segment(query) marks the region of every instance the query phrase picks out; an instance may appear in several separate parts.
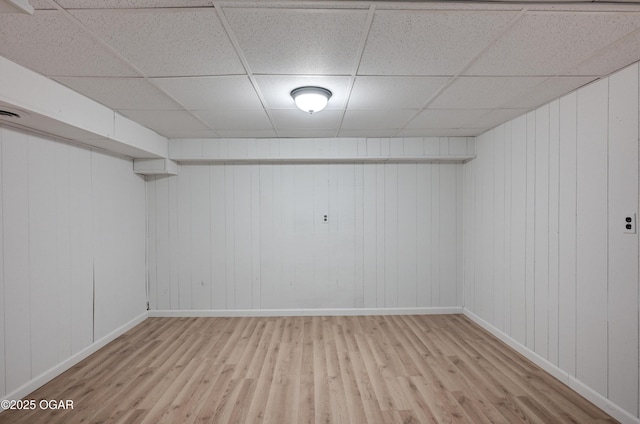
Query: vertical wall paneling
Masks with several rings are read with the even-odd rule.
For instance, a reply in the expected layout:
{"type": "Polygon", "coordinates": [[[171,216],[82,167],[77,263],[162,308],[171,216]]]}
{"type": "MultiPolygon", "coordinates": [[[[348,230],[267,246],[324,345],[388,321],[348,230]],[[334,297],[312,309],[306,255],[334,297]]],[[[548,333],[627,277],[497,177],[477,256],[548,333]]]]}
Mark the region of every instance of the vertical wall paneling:
{"type": "Polygon", "coordinates": [[[534,349],[541,357],[548,358],[548,328],[549,306],[548,302],[549,290],[549,109],[548,104],[535,111],[535,165],[534,198],[535,205],[534,212],[534,308],[534,349]]]}
{"type": "Polygon", "coordinates": [[[432,295],[432,290],[433,282],[431,274],[432,264],[432,257],[431,250],[433,249],[432,242],[432,212],[431,207],[432,201],[432,176],[433,166],[418,165],[416,172],[416,210],[416,233],[417,253],[418,253],[416,274],[417,284],[417,305],[431,306],[433,304],[432,295]]]}
{"type": "Polygon", "coordinates": [[[2,148],[2,170],[4,277],[5,351],[6,392],[11,393],[31,378],[31,342],[30,338],[31,320],[29,265],[29,198],[28,155],[29,135],[4,127],[3,131],[2,148]]]}
{"type": "Polygon", "coordinates": [[[42,375],[56,371],[77,353],[141,315],[145,309],[145,182],[132,172],[132,162],[36,134],[0,126],[0,236],[3,248],[0,254],[0,300],[3,304],[0,322],[0,390],[3,396],[17,397],[16,392],[37,383],[42,375]]]}
{"type": "Polygon", "coordinates": [[[493,256],[494,254],[492,274],[494,305],[494,312],[493,323],[500,328],[504,328],[504,315],[505,303],[504,288],[505,284],[504,275],[504,245],[505,223],[505,198],[504,194],[505,180],[505,163],[504,159],[505,143],[505,127],[501,126],[494,129],[495,139],[493,157],[494,157],[493,176],[493,203],[495,206],[493,213],[493,235],[494,239],[493,248],[493,256]]]}
{"type": "Polygon", "coordinates": [[[638,321],[629,317],[638,317],[638,234],[624,234],[625,217],[637,213],[638,199],[638,63],[609,78],[609,122],[608,169],[609,173],[608,190],[608,247],[609,260],[608,269],[608,345],[608,390],[609,398],[627,410],[635,412],[638,408],[638,321]]]}
{"type": "Polygon", "coordinates": [[[398,239],[402,241],[398,243],[398,306],[403,307],[417,307],[417,247],[416,226],[417,218],[416,214],[417,200],[417,164],[398,164],[398,239]]]}
{"type": "Polygon", "coordinates": [[[57,303],[50,300],[56,298],[59,285],[55,253],[57,245],[55,220],[56,208],[56,200],[55,162],[50,159],[55,157],[55,144],[38,137],[30,137],[28,153],[29,193],[29,268],[31,324],[31,349],[32,375],[36,376],[49,369],[59,362],[57,354],[57,332],[56,311],[57,303]]]}
{"type": "MultiPolygon", "coordinates": [[[[475,280],[475,284],[473,290],[473,302],[476,310],[480,313],[484,312],[483,304],[484,303],[482,298],[483,294],[484,276],[482,271],[484,263],[483,261],[484,225],[482,204],[483,206],[483,172],[480,172],[480,166],[475,166],[473,182],[475,187],[475,204],[474,227],[477,231],[474,241],[474,254],[475,258],[473,272],[475,280]]],[[[479,142],[478,151],[485,149],[485,145],[479,142]]],[[[486,139],[488,135],[480,138],[486,139]]]]}
{"type": "Polygon", "coordinates": [[[465,218],[463,222],[464,243],[465,247],[464,252],[464,301],[463,305],[471,310],[475,310],[475,279],[476,275],[475,270],[475,263],[476,259],[475,250],[475,240],[477,235],[476,224],[476,216],[475,209],[476,205],[475,174],[475,163],[472,161],[465,164],[463,168],[465,181],[464,182],[464,188],[463,209],[465,218]]]}
{"type": "Polygon", "coordinates": [[[549,186],[548,207],[549,211],[548,270],[548,343],[548,358],[551,363],[558,366],[558,328],[560,324],[558,320],[558,286],[559,282],[558,278],[559,256],[558,252],[559,240],[559,205],[559,170],[560,166],[559,159],[559,101],[555,101],[550,104],[549,125],[549,186]]]}
{"type": "Polygon", "coordinates": [[[120,273],[121,284],[117,286],[119,292],[117,297],[120,306],[112,308],[116,318],[117,327],[107,328],[108,333],[130,322],[146,311],[145,256],[146,230],[145,232],[146,216],[145,181],[143,177],[132,172],[132,161],[127,158],[114,158],[115,165],[111,166],[112,178],[117,186],[126,188],[120,190],[122,194],[114,199],[109,200],[119,205],[122,213],[119,220],[115,223],[118,229],[122,246],[117,262],[124,264],[120,273]]]}
{"type": "MultiPolygon", "coordinates": [[[[234,207],[234,223],[235,271],[236,307],[243,309],[251,309],[253,304],[252,299],[252,268],[251,251],[252,247],[251,236],[252,213],[251,210],[251,165],[240,165],[233,168],[235,209],[234,207]]],[[[211,242],[207,239],[207,243],[211,242]]]]}
{"type": "Polygon", "coordinates": [[[66,143],[55,143],[55,181],[58,188],[57,193],[55,218],[56,226],[56,238],[57,242],[55,260],[57,267],[57,280],[59,285],[57,291],[58,317],[57,324],[58,330],[57,341],[59,358],[67,358],[71,356],[72,350],[72,315],[71,254],[71,231],[70,210],[70,169],[69,154],[70,146],[66,143]]]}
{"type": "MultiPolygon", "coordinates": [[[[292,198],[294,206],[294,233],[292,239],[294,245],[295,265],[294,290],[296,291],[295,302],[303,302],[306,295],[315,295],[316,283],[321,283],[314,280],[314,260],[315,256],[314,247],[314,190],[309,188],[314,186],[315,171],[314,166],[293,166],[295,174],[294,181],[294,190],[292,198]]],[[[339,217],[334,215],[332,218],[339,224],[339,217]]]]}
{"type": "Polygon", "coordinates": [[[143,178],[133,173],[130,160],[119,158],[92,151],[92,170],[95,242],[95,269],[95,311],[94,316],[95,340],[100,339],[139,316],[146,308],[145,269],[145,183],[143,178]]]}
{"type": "Polygon", "coordinates": [[[504,286],[504,316],[503,320],[505,333],[511,335],[512,284],[515,282],[511,279],[511,248],[512,244],[511,239],[511,235],[514,229],[512,225],[512,134],[512,122],[506,122],[504,134],[505,140],[504,158],[505,168],[504,178],[505,182],[504,189],[505,202],[504,225],[505,229],[504,234],[504,266],[503,270],[504,286]]]}
{"type": "Polygon", "coordinates": [[[577,173],[577,93],[572,93],[560,99],[560,147],[559,204],[559,246],[558,255],[562,259],[559,264],[559,320],[562,324],[559,328],[559,366],[575,377],[576,365],[576,289],[577,285],[576,274],[576,243],[577,239],[576,234],[577,201],[576,197],[577,173]]]}
{"type": "Polygon", "coordinates": [[[115,288],[109,286],[107,282],[111,283],[118,277],[118,273],[122,264],[118,267],[110,263],[110,259],[115,258],[117,254],[116,249],[121,249],[117,233],[113,225],[121,211],[116,209],[115,204],[108,204],[107,199],[117,196],[116,188],[109,181],[107,157],[91,151],[92,175],[92,215],[94,216],[93,231],[95,235],[93,240],[95,256],[93,263],[93,281],[94,299],[93,322],[93,334],[94,340],[100,339],[111,323],[108,308],[109,300],[114,301],[115,288]]]}
{"type": "Polygon", "coordinates": [[[361,303],[356,286],[355,275],[355,269],[362,265],[355,262],[355,164],[345,164],[335,167],[336,206],[337,218],[332,224],[337,224],[333,233],[337,236],[334,240],[337,244],[331,247],[338,252],[337,270],[338,292],[336,300],[339,300],[339,307],[352,308],[361,303]]]}
{"type": "Polygon", "coordinates": [[[385,201],[385,231],[384,235],[385,243],[385,307],[393,308],[398,307],[398,205],[398,164],[387,164],[384,168],[385,187],[384,191],[385,201]]]}
{"type": "MultiPolygon", "coordinates": [[[[461,232],[462,166],[457,164],[402,163],[248,164],[183,164],[179,175],[159,183],[159,177],[149,181],[149,191],[155,199],[150,207],[168,209],[149,213],[150,224],[149,251],[155,264],[170,263],[173,256],[179,257],[178,277],[165,292],[172,298],[163,300],[164,310],[229,309],[395,308],[400,307],[459,306],[462,288],[461,255],[461,232]],[[322,222],[326,213],[329,222],[322,222]],[[169,245],[161,247],[164,239],[169,245]]],[[[153,289],[160,293],[160,273],[150,273],[153,289]]]]}
{"type": "Polygon", "coordinates": [[[431,298],[434,305],[440,305],[441,298],[440,295],[441,267],[440,261],[441,257],[440,247],[441,243],[440,237],[442,233],[439,231],[440,223],[440,206],[439,201],[441,193],[440,185],[441,179],[440,170],[441,164],[434,164],[432,169],[431,182],[431,201],[430,205],[431,209],[431,262],[431,298]]]}
{"type": "MultiPolygon", "coordinates": [[[[354,169],[354,221],[355,226],[354,233],[354,253],[355,257],[354,282],[354,286],[356,290],[356,302],[355,307],[359,308],[363,308],[365,303],[364,256],[364,201],[363,164],[355,164],[354,169]]],[[[364,141],[359,139],[358,145],[360,152],[361,141],[364,141]]]]}
{"type": "Polygon", "coordinates": [[[179,295],[180,285],[175,283],[179,281],[180,271],[179,262],[179,258],[178,211],[179,206],[177,202],[171,201],[177,197],[177,180],[174,178],[167,178],[168,182],[168,198],[167,203],[168,211],[169,256],[168,261],[170,265],[170,273],[169,277],[170,287],[170,295],[169,306],[171,309],[178,308],[180,299],[179,295]]]}
{"type": "Polygon", "coordinates": [[[157,210],[160,206],[156,202],[156,197],[157,175],[148,177],[149,182],[146,188],[146,201],[149,206],[147,224],[147,234],[149,241],[148,249],[153,250],[147,253],[146,258],[147,270],[146,281],[158,281],[158,284],[148,285],[148,293],[150,308],[157,309],[159,304],[157,291],[162,283],[157,279],[158,273],[156,260],[158,257],[158,237],[160,237],[161,229],[157,227],[158,223],[156,216],[157,210]]]}
{"type": "MultiPolygon", "coordinates": [[[[488,232],[485,217],[486,213],[483,206],[487,201],[485,194],[486,190],[485,185],[487,170],[481,167],[476,167],[474,174],[474,181],[476,192],[476,219],[475,227],[479,230],[475,241],[475,254],[477,258],[475,265],[474,272],[476,275],[476,285],[473,295],[475,304],[478,311],[486,312],[486,303],[483,297],[492,295],[486,293],[485,262],[486,247],[485,244],[487,240],[486,235],[488,232]]],[[[485,152],[492,146],[487,142],[483,142],[479,148],[479,151],[485,152]]],[[[482,135],[481,139],[488,140],[493,133],[491,131],[482,135]]],[[[483,154],[489,160],[493,160],[492,156],[483,154]]],[[[491,319],[488,315],[486,319],[491,319]]]]}
{"type": "MultiPolygon", "coordinates": [[[[178,181],[177,199],[178,211],[178,235],[179,257],[178,259],[179,273],[178,285],[179,289],[178,293],[179,297],[178,302],[181,309],[192,309],[191,270],[191,238],[190,234],[191,230],[190,197],[190,187],[191,167],[183,167],[180,172],[181,177],[178,181]]],[[[156,249],[149,249],[150,254],[156,249]]]]}
{"type": "Polygon", "coordinates": [[[456,172],[456,165],[452,164],[440,164],[439,168],[440,194],[439,198],[435,203],[439,203],[439,246],[438,244],[440,270],[438,283],[439,291],[439,297],[438,304],[445,306],[456,306],[457,268],[457,245],[455,228],[456,228],[457,209],[456,172]]]}
{"type": "Polygon", "coordinates": [[[526,271],[527,197],[527,117],[524,115],[512,121],[511,130],[512,137],[511,146],[511,224],[512,228],[511,239],[511,250],[509,280],[512,284],[511,295],[511,336],[520,343],[526,344],[527,313],[526,302],[526,289],[527,275],[526,271]]]}
{"type": "Polygon", "coordinates": [[[463,210],[465,308],[510,338],[544,366],[557,366],[557,374],[571,376],[568,383],[623,422],[632,421],[629,416],[638,417],[640,404],[640,330],[639,247],[638,234],[625,233],[625,218],[636,213],[639,206],[640,65],[637,63],[487,132],[477,137],[477,158],[464,164],[463,210]],[[479,301],[488,288],[487,269],[494,269],[494,304],[479,301]],[[505,227],[502,235],[497,227],[502,220],[505,227]],[[504,267],[504,279],[498,274],[504,267]],[[492,256],[485,252],[493,247],[492,256]],[[504,199],[499,193],[504,188],[504,199]]]}
{"type": "Polygon", "coordinates": [[[157,308],[170,308],[171,274],[171,265],[172,265],[170,248],[169,233],[170,228],[169,221],[170,217],[169,196],[169,188],[168,186],[170,178],[165,176],[158,176],[153,183],[157,188],[155,200],[160,206],[157,211],[156,220],[156,254],[160,257],[169,259],[155,263],[157,282],[158,280],[156,295],[157,308]]]}
{"type": "Polygon", "coordinates": [[[495,135],[496,129],[491,131],[492,139],[487,142],[483,147],[483,151],[487,157],[489,166],[483,168],[482,213],[482,218],[484,223],[483,228],[482,242],[483,246],[482,250],[483,254],[482,259],[482,286],[481,290],[482,300],[482,307],[486,317],[489,322],[494,323],[495,309],[494,310],[495,296],[494,264],[495,224],[494,216],[495,208],[494,200],[495,190],[494,186],[495,148],[495,135]]]}
{"type": "MultiPolygon", "coordinates": [[[[209,188],[210,192],[209,199],[210,232],[209,236],[210,248],[211,297],[210,302],[211,307],[217,309],[225,309],[227,300],[226,271],[226,238],[225,234],[226,220],[226,214],[224,198],[225,194],[225,167],[221,167],[209,168],[209,188]]],[[[170,178],[170,180],[175,180],[175,178],[170,178]]]]}
{"type": "Polygon", "coordinates": [[[376,166],[361,166],[362,171],[363,197],[363,206],[362,210],[363,218],[363,259],[363,279],[364,289],[363,296],[365,308],[373,308],[377,307],[377,262],[376,257],[377,235],[376,184],[376,166]]]}
{"type": "Polygon", "coordinates": [[[454,227],[456,232],[456,261],[455,266],[456,270],[454,279],[456,287],[455,296],[455,305],[463,305],[464,299],[464,287],[463,283],[464,263],[464,239],[463,232],[464,210],[463,202],[464,176],[463,168],[462,164],[455,164],[456,184],[456,194],[455,198],[456,208],[456,219],[454,227]]]}
{"type": "Polygon", "coordinates": [[[438,304],[446,306],[456,306],[457,271],[458,267],[457,258],[456,226],[458,197],[457,186],[457,178],[456,165],[450,164],[441,164],[439,168],[440,172],[440,196],[437,202],[440,206],[440,244],[438,248],[440,251],[440,267],[441,271],[438,283],[440,287],[440,298],[438,304]]]}
{"type": "Polygon", "coordinates": [[[526,279],[525,284],[526,338],[526,346],[534,350],[535,340],[535,209],[536,151],[536,113],[534,111],[527,114],[526,147],[526,168],[527,172],[526,179],[526,233],[525,238],[526,242],[525,273],[526,279]]]}
{"type": "Polygon", "coordinates": [[[577,268],[577,377],[605,397],[607,393],[607,284],[607,258],[608,254],[607,225],[607,158],[608,80],[603,80],[585,87],[578,92],[577,131],[577,268]]]}
{"type": "Polygon", "coordinates": [[[377,225],[376,232],[377,236],[376,251],[377,258],[376,262],[377,274],[377,308],[385,307],[385,294],[386,290],[385,285],[385,268],[386,264],[385,259],[386,253],[385,230],[385,207],[386,203],[385,194],[385,164],[374,164],[375,170],[376,200],[376,221],[377,225]]]}
{"type": "MultiPolygon", "coordinates": [[[[0,305],[2,308],[2,312],[0,312],[0,396],[4,397],[7,393],[6,388],[5,334],[5,296],[4,273],[4,253],[0,254],[0,305]]],[[[0,173],[0,240],[4,241],[4,234],[3,223],[4,221],[3,214],[4,207],[2,191],[3,193],[3,176],[1,171],[0,173]]],[[[0,172],[3,161],[2,160],[2,149],[4,132],[4,128],[0,125],[0,172]]],[[[2,243],[1,248],[0,252],[4,252],[4,244],[2,243]]]]}
{"type": "MultiPolygon", "coordinates": [[[[282,167],[282,173],[280,183],[282,187],[282,203],[276,213],[280,214],[282,218],[283,241],[281,248],[282,274],[281,281],[277,283],[279,287],[278,292],[278,296],[282,299],[281,303],[282,307],[291,308],[296,304],[295,268],[297,257],[295,246],[296,239],[295,234],[295,184],[297,183],[295,170],[296,166],[287,164],[282,167]]],[[[336,269],[336,262],[330,263],[330,271],[328,275],[328,279],[331,291],[335,293],[336,289],[335,273],[336,269]]],[[[329,220],[335,219],[335,210],[329,209],[329,220]]]]}
{"type": "Polygon", "coordinates": [[[260,182],[260,169],[258,165],[252,164],[249,169],[250,173],[250,198],[251,224],[250,228],[251,240],[251,256],[252,260],[251,267],[251,284],[252,292],[251,299],[252,301],[251,308],[261,308],[260,258],[260,217],[261,213],[260,204],[259,186],[260,182]]]}
{"type": "Polygon", "coordinates": [[[69,185],[70,203],[69,208],[71,227],[70,239],[71,257],[71,302],[72,336],[72,354],[77,353],[88,346],[93,342],[93,259],[94,255],[92,238],[93,230],[93,223],[92,206],[90,201],[92,192],[91,163],[91,150],[74,147],[69,149],[69,185]]]}
{"type": "MultiPolygon", "coordinates": [[[[235,228],[235,204],[234,171],[233,167],[227,166],[223,166],[224,172],[224,193],[216,193],[218,200],[223,200],[225,207],[225,250],[227,253],[225,263],[226,302],[227,308],[236,308],[235,265],[235,236],[234,232],[235,228]]],[[[193,183],[188,180],[187,184],[193,183]]],[[[187,307],[184,309],[191,309],[191,307],[187,307]]],[[[277,283],[282,284],[282,282],[277,283]]]]}
{"type": "MultiPolygon", "coordinates": [[[[329,191],[330,186],[329,177],[329,164],[314,164],[313,184],[314,202],[313,217],[312,217],[315,229],[313,250],[315,259],[314,264],[314,289],[317,291],[313,292],[314,299],[303,306],[316,307],[326,301],[322,298],[327,295],[322,293],[321,287],[325,287],[330,280],[329,267],[332,249],[329,243],[330,237],[330,231],[334,230],[333,220],[337,217],[334,215],[329,215],[327,224],[323,220],[323,215],[329,213],[330,198],[329,191]]],[[[374,283],[373,289],[374,297],[376,291],[374,283]]]]}
{"type": "MultiPolygon", "coordinates": [[[[274,191],[274,167],[266,165],[259,165],[260,180],[259,184],[260,222],[260,249],[261,291],[260,303],[262,308],[269,309],[275,309],[277,293],[275,289],[275,284],[280,267],[277,259],[280,250],[277,246],[277,241],[276,237],[279,233],[275,213],[278,200],[274,191]]],[[[220,249],[214,249],[214,261],[218,258],[224,258],[224,244],[220,242],[220,236],[213,231],[211,235],[213,245],[220,245],[220,249]]],[[[224,202],[218,199],[214,202],[212,194],[212,201],[222,210],[215,216],[222,216],[217,219],[221,234],[224,234],[225,223],[224,216],[224,202]]],[[[221,171],[223,167],[212,167],[212,177],[221,171]]],[[[226,309],[226,306],[215,305],[215,309],[226,309]]],[[[219,277],[224,284],[224,273],[219,277]]],[[[219,193],[220,189],[214,189],[212,193],[219,193]]],[[[224,261],[220,265],[224,267],[224,261]]]]}
{"type": "MultiPolygon", "coordinates": [[[[209,194],[210,184],[209,168],[205,166],[194,166],[191,170],[190,198],[191,198],[190,218],[191,232],[191,283],[192,305],[193,309],[211,309],[211,281],[209,260],[211,247],[209,235],[211,230],[210,225],[209,194]]],[[[161,196],[158,192],[157,197],[161,196]]]]}

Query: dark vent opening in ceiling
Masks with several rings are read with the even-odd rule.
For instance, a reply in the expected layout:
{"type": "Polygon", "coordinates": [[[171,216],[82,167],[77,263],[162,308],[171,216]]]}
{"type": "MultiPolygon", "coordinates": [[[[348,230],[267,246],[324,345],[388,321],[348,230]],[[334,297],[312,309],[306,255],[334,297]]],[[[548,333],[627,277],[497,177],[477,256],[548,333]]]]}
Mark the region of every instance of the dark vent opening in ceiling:
{"type": "Polygon", "coordinates": [[[4,110],[0,110],[0,117],[19,118],[20,118],[20,115],[16,113],[10,111],[4,110]]]}

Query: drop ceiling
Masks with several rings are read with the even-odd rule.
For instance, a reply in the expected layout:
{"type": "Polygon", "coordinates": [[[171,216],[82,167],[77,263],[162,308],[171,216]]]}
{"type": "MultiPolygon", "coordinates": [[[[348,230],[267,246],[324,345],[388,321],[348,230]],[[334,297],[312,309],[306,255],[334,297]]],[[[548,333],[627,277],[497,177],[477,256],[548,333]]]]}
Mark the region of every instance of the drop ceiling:
{"type": "Polygon", "coordinates": [[[340,137],[474,136],[640,59],[640,5],[635,2],[481,2],[281,1],[123,0],[29,0],[36,12],[31,15],[0,9],[0,56],[52,79],[169,138],[340,137]],[[288,92],[302,85],[319,85],[334,92],[325,111],[311,115],[297,110],[288,92]]]}

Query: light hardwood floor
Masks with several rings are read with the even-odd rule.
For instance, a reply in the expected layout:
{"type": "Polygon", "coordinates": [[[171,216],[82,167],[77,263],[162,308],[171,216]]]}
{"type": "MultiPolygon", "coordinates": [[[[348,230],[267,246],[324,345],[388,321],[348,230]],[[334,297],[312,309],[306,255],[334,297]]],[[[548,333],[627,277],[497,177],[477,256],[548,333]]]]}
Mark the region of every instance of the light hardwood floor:
{"type": "Polygon", "coordinates": [[[420,316],[221,318],[151,318],[30,395],[26,399],[72,399],[75,409],[64,411],[6,411],[0,415],[0,423],[216,423],[354,423],[611,423],[616,421],[461,315],[420,316]]]}

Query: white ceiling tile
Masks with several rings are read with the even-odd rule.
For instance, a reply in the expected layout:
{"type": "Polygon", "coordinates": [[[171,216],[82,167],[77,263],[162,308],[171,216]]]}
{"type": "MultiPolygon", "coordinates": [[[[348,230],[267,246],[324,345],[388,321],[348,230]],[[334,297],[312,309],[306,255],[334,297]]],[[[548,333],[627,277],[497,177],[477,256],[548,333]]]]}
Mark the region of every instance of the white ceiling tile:
{"type": "Polygon", "coordinates": [[[82,94],[95,100],[113,109],[141,109],[174,110],[182,109],[178,104],[152,84],[142,78],[110,78],[88,77],[57,77],[55,80],[82,94]]]}
{"type": "Polygon", "coordinates": [[[346,9],[338,10],[300,9],[277,9],[259,8],[255,9],[227,8],[224,12],[252,72],[256,73],[287,74],[350,74],[356,64],[359,45],[362,38],[367,14],[363,11],[346,9]]]}
{"type": "Polygon", "coordinates": [[[494,12],[476,11],[385,11],[376,12],[358,72],[365,75],[455,75],[504,27],[516,13],[512,11],[498,11],[494,12]]]}
{"type": "Polygon", "coordinates": [[[476,120],[490,110],[485,109],[428,109],[423,111],[404,128],[410,129],[429,128],[460,128],[476,120]]]}
{"type": "Polygon", "coordinates": [[[561,75],[591,56],[600,49],[640,27],[640,13],[594,13],[580,12],[562,13],[530,12],[517,22],[513,29],[509,31],[474,63],[464,74],[469,75],[543,75],[550,76],[561,75]]]}
{"type": "Polygon", "coordinates": [[[247,76],[219,76],[215,77],[160,78],[151,79],[157,86],[164,90],[189,109],[195,110],[246,109],[260,109],[262,105],[256,92],[247,76]]]}
{"type": "Polygon", "coordinates": [[[289,93],[294,89],[303,86],[319,86],[327,89],[331,91],[332,95],[327,105],[327,110],[336,109],[342,109],[346,100],[347,91],[350,81],[350,77],[340,76],[302,76],[262,75],[255,76],[258,87],[264,98],[267,108],[272,109],[298,109],[289,93]]]}
{"type": "Polygon", "coordinates": [[[500,106],[503,108],[535,108],[539,106],[552,101],[582,86],[587,84],[595,79],[595,77],[556,77],[547,80],[525,93],[515,96],[509,101],[500,106]]]}
{"type": "Polygon", "coordinates": [[[485,128],[486,130],[490,129],[524,114],[530,111],[530,109],[497,109],[490,111],[469,125],[468,128],[485,128]]]}
{"type": "Polygon", "coordinates": [[[450,128],[415,129],[405,128],[398,133],[397,136],[402,137],[429,137],[454,136],[465,137],[476,136],[486,131],[486,128],[466,128],[462,129],[450,128]]]}
{"type": "MultiPolygon", "coordinates": [[[[374,2],[377,8],[356,78],[352,79],[372,2],[318,2],[263,0],[252,2],[214,2],[198,0],[30,0],[37,12],[32,16],[0,13],[0,55],[52,78],[171,138],[321,137],[466,136],[478,134],[640,59],[640,10],[631,5],[546,3],[533,5],[509,31],[500,33],[524,5],[511,4],[416,2],[374,2]],[[308,84],[329,88],[333,95],[326,110],[313,116],[297,110],[289,94],[291,90],[308,84]],[[253,73],[249,77],[226,31],[230,29],[253,73]],[[449,80],[482,51],[484,55],[471,68],[472,74],[449,80]],[[57,4],[69,10],[86,28],[56,9],[57,4]],[[423,111],[422,107],[443,87],[447,87],[423,111]],[[225,29],[218,17],[224,13],[230,25],[225,29]],[[501,37],[494,46],[487,45],[498,33],[501,37]],[[111,45],[123,58],[102,44],[111,45]]],[[[59,130],[51,123],[50,132],[59,130]]]]}
{"type": "Polygon", "coordinates": [[[36,10],[33,15],[14,13],[0,15],[0,55],[21,65],[47,76],[138,76],[131,68],[119,60],[105,48],[91,38],[61,12],[53,10],[36,10]]]}
{"type": "Polygon", "coordinates": [[[412,109],[418,109],[424,106],[431,96],[450,79],[445,77],[423,77],[357,76],[349,101],[348,110],[412,109]]]}
{"type": "Polygon", "coordinates": [[[491,109],[499,107],[506,102],[526,92],[546,80],[544,77],[460,77],[440,95],[434,101],[430,106],[431,108],[446,109],[491,109]]]}
{"type": "Polygon", "coordinates": [[[175,132],[180,130],[189,131],[199,131],[208,129],[205,125],[186,111],[143,110],[120,110],[119,113],[163,135],[165,130],[172,131],[175,138],[175,132]]]}
{"type": "Polygon", "coordinates": [[[266,113],[263,109],[255,110],[231,110],[218,109],[214,110],[201,110],[192,112],[199,117],[216,131],[221,130],[258,130],[271,129],[272,125],[266,113]]]}
{"type": "Polygon", "coordinates": [[[244,69],[214,9],[204,8],[194,9],[146,9],[88,10],[72,10],[72,14],[147,76],[195,76],[229,74],[244,74],[244,69]]]}
{"type": "Polygon", "coordinates": [[[418,111],[416,110],[378,110],[374,111],[346,111],[341,128],[346,130],[355,129],[395,129],[402,128],[407,121],[418,111]]]}
{"type": "Polygon", "coordinates": [[[274,125],[278,130],[299,129],[327,129],[331,131],[336,131],[339,126],[342,115],[342,111],[330,110],[326,110],[312,114],[307,113],[297,109],[289,110],[271,110],[270,113],[274,121],[274,125]]]}
{"type": "Polygon", "coordinates": [[[49,9],[51,10],[56,9],[55,5],[54,5],[48,0],[29,0],[29,3],[34,9],[39,10],[44,10],[49,9]]]}
{"type": "Polygon", "coordinates": [[[640,59],[640,31],[636,31],[608,48],[603,50],[596,55],[588,59],[569,71],[568,74],[573,75],[585,75],[606,76],[640,59]]]}

